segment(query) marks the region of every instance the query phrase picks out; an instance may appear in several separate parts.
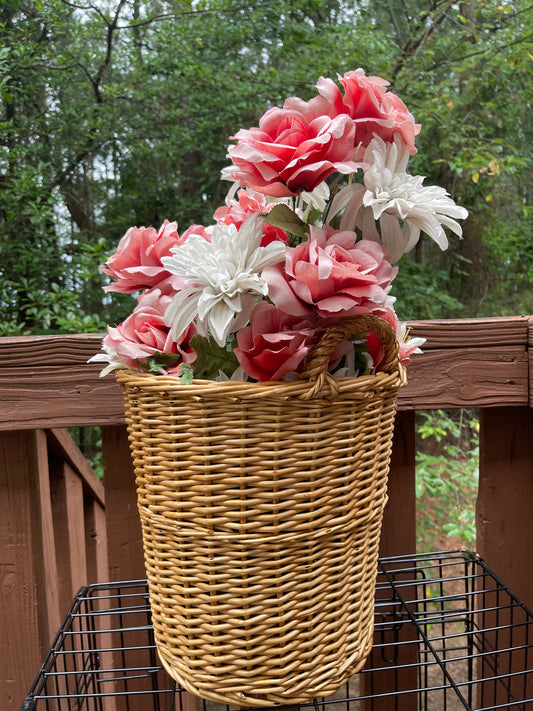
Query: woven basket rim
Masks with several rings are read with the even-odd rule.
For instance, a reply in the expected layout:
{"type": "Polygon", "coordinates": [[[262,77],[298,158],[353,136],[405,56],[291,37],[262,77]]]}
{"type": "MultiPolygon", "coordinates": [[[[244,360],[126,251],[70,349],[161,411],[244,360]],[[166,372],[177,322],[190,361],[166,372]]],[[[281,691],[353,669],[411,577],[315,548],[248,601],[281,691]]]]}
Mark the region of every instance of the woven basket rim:
{"type": "MultiPolygon", "coordinates": [[[[176,376],[160,375],[126,369],[116,371],[117,382],[124,387],[168,394],[174,396],[198,396],[202,395],[236,397],[279,397],[285,399],[299,398],[305,395],[314,384],[311,380],[279,381],[266,381],[260,382],[233,380],[221,381],[194,379],[190,385],[180,382],[176,376]]],[[[406,368],[399,363],[397,370],[391,374],[382,372],[354,377],[334,377],[340,393],[361,393],[379,390],[396,390],[407,384],[406,368]]],[[[322,399],[329,395],[329,390],[325,394],[314,398],[322,399]]]]}
{"type": "Polygon", "coordinates": [[[217,381],[200,379],[194,379],[191,384],[184,383],[176,376],[164,375],[126,369],[118,370],[116,376],[119,383],[128,389],[137,388],[145,392],[176,395],[181,397],[196,396],[239,398],[263,398],[314,400],[335,400],[339,395],[347,392],[364,394],[379,391],[394,391],[407,383],[405,368],[400,362],[399,347],[394,329],[386,320],[372,314],[362,314],[334,322],[321,336],[319,341],[311,350],[303,372],[293,381],[263,381],[259,382],[236,380],[217,381]],[[350,377],[335,377],[327,370],[330,357],[339,344],[361,331],[374,331],[380,336],[385,351],[381,370],[376,373],[350,377]]]}

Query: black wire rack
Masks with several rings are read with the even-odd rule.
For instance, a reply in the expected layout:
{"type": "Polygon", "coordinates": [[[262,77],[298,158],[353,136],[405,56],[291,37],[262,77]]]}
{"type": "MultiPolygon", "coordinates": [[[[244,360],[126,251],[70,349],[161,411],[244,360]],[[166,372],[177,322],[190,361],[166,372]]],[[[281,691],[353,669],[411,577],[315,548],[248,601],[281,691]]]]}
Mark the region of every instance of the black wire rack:
{"type": "MultiPolygon", "coordinates": [[[[308,708],[315,711],[434,711],[514,709],[533,710],[533,615],[475,553],[464,551],[451,551],[380,559],[376,593],[374,647],[366,667],[332,697],[291,707],[291,711],[308,708]]],[[[153,639],[146,581],[128,581],[93,585],[80,589],[20,711],[224,711],[230,708],[195,698],[174,683],[160,665],[153,639]]]]}

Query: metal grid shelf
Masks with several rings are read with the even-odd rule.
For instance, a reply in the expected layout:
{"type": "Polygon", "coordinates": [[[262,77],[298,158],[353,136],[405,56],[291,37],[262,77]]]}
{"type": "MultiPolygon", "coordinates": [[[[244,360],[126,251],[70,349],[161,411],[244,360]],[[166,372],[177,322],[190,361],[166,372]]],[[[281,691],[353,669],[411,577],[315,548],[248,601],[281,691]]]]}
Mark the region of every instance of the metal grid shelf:
{"type": "MultiPolygon", "coordinates": [[[[476,555],[462,550],[414,556],[380,559],[376,595],[375,620],[375,645],[366,667],[332,697],[299,706],[320,711],[436,711],[514,709],[533,709],[533,615],[476,555]]],[[[63,711],[74,709],[86,711],[218,711],[224,707],[197,699],[176,686],[159,664],[153,640],[146,581],[131,581],[92,585],[80,590],[20,711],[63,711]]]]}

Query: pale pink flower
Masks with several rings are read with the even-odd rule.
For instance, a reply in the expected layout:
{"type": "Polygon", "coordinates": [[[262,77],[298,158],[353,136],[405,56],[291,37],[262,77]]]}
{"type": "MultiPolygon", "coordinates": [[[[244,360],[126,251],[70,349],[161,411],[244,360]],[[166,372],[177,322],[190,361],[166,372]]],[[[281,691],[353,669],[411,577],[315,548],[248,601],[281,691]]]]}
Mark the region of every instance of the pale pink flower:
{"type": "MultiPolygon", "coordinates": [[[[266,214],[277,204],[274,202],[267,203],[264,195],[251,191],[242,189],[237,192],[237,200],[230,198],[226,199],[226,205],[218,208],[214,214],[214,218],[217,223],[229,225],[233,224],[239,229],[246,219],[253,214],[266,214]]],[[[260,246],[264,247],[273,241],[278,241],[287,242],[287,234],[284,230],[271,226],[265,221],[263,225],[263,235],[260,246]]]]}
{"type": "Polygon", "coordinates": [[[115,369],[124,367],[136,369],[142,369],[148,358],[158,353],[173,354],[179,357],[171,370],[179,363],[190,363],[195,360],[196,354],[189,345],[189,341],[196,332],[194,325],[190,325],[176,343],[171,336],[169,327],[164,324],[164,313],[171,300],[171,294],[176,287],[176,282],[172,286],[172,278],[163,283],[163,290],[157,287],[142,293],[139,298],[137,306],[129,317],[115,328],[108,326],[108,332],[103,341],[103,354],[94,357],[91,361],[107,362],[108,366],[102,372],[102,376],[115,369]]]}
{"type": "Polygon", "coordinates": [[[267,282],[269,298],[282,310],[295,316],[308,316],[315,313],[324,318],[335,318],[370,312],[382,307],[387,297],[387,291],[398,270],[388,262],[388,253],[382,246],[374,242],[363,240],[357,242],[357,234],[347,231],[340,232],[328,227],[320,228],[312,226],[308,240],[287,251],[284,262],[263,270],[262,277],[267,282]]]}
{"type": "Polygon", "coordinates": [[[211,236],[214,226],[215,225],[211,225],[206,227],[202,225],[197,224],[193,224],[183,232],[181,236],[179,241],[179,245],[185,244],[190,235],[198,235],[202,237],[208,242],[212,241],[211,240],[211,236]]]}
{"type": "Polygon", "coordinates": [[[106,266],[101,267],[102,272],[118,280],[105,287],[103,291],[112,292],[131,293],[152,287],[170,274],[163,266],[161,262],[162,257],[170,255],[172,247],[181,243],[177,230],[177,223],[165,220],[158,233],[153,227],[131,227],[121,239],[115,254],[107,260],[106,266]]]}
{"type": "Polygon", "coordinates": [[[259,122],[259,128],[241,129],[233,138],[237,140],[237,144],[229,148],[229,155],[235,166],[231,173],[232,178],[238,181],[242,187],[249,187],[258,192],[275,197],[287,197],[298,195],[303,191],[310,192],[334,172],[346,174],[353,172],[360,166],[354,162],[354,123],[346,114],[332,117],[310,110],[306,114],[294,109],[274,107],[266,112],[259,122]]]}

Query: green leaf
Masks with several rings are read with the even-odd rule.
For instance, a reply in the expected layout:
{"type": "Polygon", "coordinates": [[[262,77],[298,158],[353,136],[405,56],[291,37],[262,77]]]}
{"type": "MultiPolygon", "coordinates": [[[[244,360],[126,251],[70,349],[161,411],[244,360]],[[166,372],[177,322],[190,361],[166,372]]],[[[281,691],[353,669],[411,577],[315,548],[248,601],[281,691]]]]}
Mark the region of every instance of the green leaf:
{"type": "Polygon", "coordinates": [[[198,356],[194,364],[194,376],[198,379],[202,379],[217,380],[220,371],[224,372],[226,376],[230,377],[239,365],[236,357],[231,348],[219,346],[212,337],[205,337],[196,335],[189,341],[198,356]]]}
{"type": "Polygon", "coordinates": [[[278,204],[265,215],[265,221],[272,226],[282,229],[291,234],[303,237],[308,233],[308,225],[301,220],[296,213],[287,206],[283,204],[278,204]]]}
{"type": "Polygon", "coordinates": [[[164,368],[172,366],[179,360],[180,354],[156,352],[154,355],[147,359],[147,371],[154,374],[161,374],[164,368]]]}
{"type": "Polygon", "coordinates": [[[193,369],[189,363],[182,363],[178,368],[178,378],[180,382],[186,385],[191,385],[193,382],[193,369]]]}

